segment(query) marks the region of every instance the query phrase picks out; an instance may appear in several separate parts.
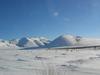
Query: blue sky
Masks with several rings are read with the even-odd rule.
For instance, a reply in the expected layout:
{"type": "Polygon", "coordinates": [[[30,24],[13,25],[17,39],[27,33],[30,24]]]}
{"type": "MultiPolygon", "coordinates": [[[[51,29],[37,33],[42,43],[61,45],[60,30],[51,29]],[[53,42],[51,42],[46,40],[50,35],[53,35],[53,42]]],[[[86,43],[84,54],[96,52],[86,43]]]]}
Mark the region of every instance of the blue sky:
{"type": "Polygon", "coordinates": [[[24,37],[29,36],[45,36],[51,38],[53,38],[63,34],[69,34],[85,36],[90,37],[100,37],[100,0],[0,0],[0,38],[7,39],[24,37]]]}

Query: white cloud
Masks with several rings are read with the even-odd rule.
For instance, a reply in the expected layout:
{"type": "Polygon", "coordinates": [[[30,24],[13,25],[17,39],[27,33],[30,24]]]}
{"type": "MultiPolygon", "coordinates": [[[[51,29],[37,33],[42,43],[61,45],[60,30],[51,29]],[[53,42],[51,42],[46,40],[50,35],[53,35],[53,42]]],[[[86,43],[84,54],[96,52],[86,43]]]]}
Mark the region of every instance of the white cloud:
{"type": "Polygon", "coordinates": [[[59,14],[59,12],[54,12],[53,14],[54,16],[58,16],[59,14]]]}

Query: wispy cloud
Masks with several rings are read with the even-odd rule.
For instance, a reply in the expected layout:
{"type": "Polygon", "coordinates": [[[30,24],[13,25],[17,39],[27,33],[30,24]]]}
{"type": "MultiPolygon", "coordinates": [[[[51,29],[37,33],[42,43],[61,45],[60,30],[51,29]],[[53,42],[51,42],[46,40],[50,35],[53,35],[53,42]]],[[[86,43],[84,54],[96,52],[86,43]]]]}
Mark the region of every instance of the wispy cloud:
{"type": "Polygon", "coordinates": [[[59,14],[59,12],[54,12],[53,14],[54,16],[58,16],[59,14]]]}
{"type": "Polygon", "coordinates": [[[67,17],[63,19],[65,20],[64,21],[68,22],[72,20],[71,19],[67,17]]]}

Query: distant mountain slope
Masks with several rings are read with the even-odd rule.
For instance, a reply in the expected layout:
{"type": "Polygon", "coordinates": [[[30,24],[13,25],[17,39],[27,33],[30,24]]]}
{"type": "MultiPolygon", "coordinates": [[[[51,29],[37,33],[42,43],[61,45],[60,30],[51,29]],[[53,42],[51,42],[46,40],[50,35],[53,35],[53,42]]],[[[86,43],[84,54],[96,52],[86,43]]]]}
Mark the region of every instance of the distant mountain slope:
{"type": "Polygon", "coordinates": [[[78,44],[81,45],[100,45],[100,39],[90,38],[81,38],[81,39],[78,44]]]}
{"type": "Polygon", "coordinates": [[[24,37],[19,39],[5,40],[0,40],[0,48],[4,48],[2,47],[7,48],[8,47],[9,48],[22,47],[28,48],[29,47],[42,47],[49,43],[50,42],[47,38],[43,37],[38,37],[40,38],[34,37],[24,37]]]}
{"type": "Polygon", "coordinates": [[[5,48],[3,47],[7,48],[8,47],[13,48],[18,47],[16,45],[11,43],[8,41],[4,40],[0,40],[0,48],[5,48]]]}
{"type": "Polygon", "coordinates": [[[46,46],[50,47],[54,47],[65,46],[70,46],[75,45],[76,41],[74,36],[70,35],[63,35],[61,36],[60,36],[54,40],[49,44],[46,46]]]}
{"type": "Polygon", "coordinates": [[[54,47],[69,46],[83,46],[96,45],[100,45],[100,39],[90,38],[85,38],[80,36],[66,35],[62,35],[58,37],[52,41],[51,41],[44,37],[25,37],[18,39],[6,40],[2,40],[1,38],[0,43],[0,48],[5,47],[14,48],[18,47],[31,48],[29,47],[34,48],[49,47],[54,47]]]}
{"type": "Polygon", "coordinates": [[[67,46],[83,46],[96,45],[100,45],[100,39],[90,38],[86,38],[79,36],[67,35],[63,35],[58,37],[57,38],[47,45],[47,47],[54,47],[67,46]]]}
{"type": "Polygon", "coordinates": [[[25,37],[23,38],[22,38],[18,41],[17,46],[22,47],[40,47],[44,46],[44,45],[49,43],[49,40],[47,38],[41,37],[37,38],[31,37],[32,38],[25,37]]]}
{"type": "Polygon", "coordinates": [[[49,43],[49,40],[47,38],[43,37],[40,37],[36,38],[38,37],[34,37],[28,38],[30,37],[25,37],[20,39],[19,39],[18,43],[16,45],[20,47],[40,47],[44,46],[49,43]]]}

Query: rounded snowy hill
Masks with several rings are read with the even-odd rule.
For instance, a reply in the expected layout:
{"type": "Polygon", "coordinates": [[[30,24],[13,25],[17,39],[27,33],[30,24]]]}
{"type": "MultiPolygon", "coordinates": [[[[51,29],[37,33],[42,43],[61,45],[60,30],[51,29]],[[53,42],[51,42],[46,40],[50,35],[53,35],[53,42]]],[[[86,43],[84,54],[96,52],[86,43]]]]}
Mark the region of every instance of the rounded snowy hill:
{"type": "Polygon", "coordinates": [[[63,35],[61,36],[60,36],[54,40],[49,44],[48,43],[48,47],[53,47],[66,46],[71,46],[76,44],[76,41],[74,36],[70,35],[63,35]]]}
{"type": "Polygon", "coordinates": [[[79,36],[67,35],[63,35],[58,37],[46,46],[51,47],[55,47],[68,46],[89,46],[96,45],[100,45],[100,39],[92,38],[86,38],[79,36]]]}

